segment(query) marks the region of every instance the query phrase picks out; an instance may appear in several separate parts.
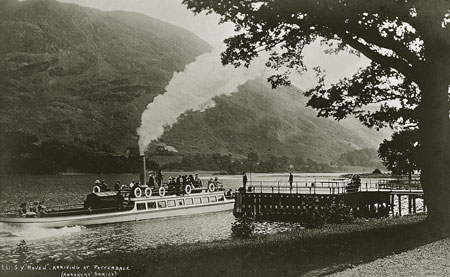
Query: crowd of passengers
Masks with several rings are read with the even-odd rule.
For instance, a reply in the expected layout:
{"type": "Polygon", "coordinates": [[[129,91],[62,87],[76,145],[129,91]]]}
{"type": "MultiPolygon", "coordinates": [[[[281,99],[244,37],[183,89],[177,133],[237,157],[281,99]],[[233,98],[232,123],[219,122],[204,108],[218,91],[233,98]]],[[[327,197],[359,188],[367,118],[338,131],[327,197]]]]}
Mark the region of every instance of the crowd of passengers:
{"type": "MultiPolygon", "coordinates": [[[[181,189],[190,184],[192,188],[198,188],[203,186],[203,181],[199,178],[198,173],[194,175],[191,174],[187,175],[180,175],[176,177],[171,176],[168,179],[167,185],[169,190],[174,189],[181,189]]],[[[154,189],[159,189],[163,184],[163,177],[160,170],[157,172],[149,173],[149,177],[147,182],[147,186],[154,189]]],[[[114,187],[114,191],[126,190],[130,189],[131,190],[136,187],[140,187],[141,185],[139,181],[132,180],[129,185],[122,184],[118,179],[114,187]]],[[[100,191],[110,191],[110,190],[104,180],[96,180],[93,186],[98,186],[100,189],[100,191]]],[[[213,178],[211,177],[207,182],[207,188],[210,184],[214,184],[216,188],[222,186],[221,182],[219,181],[218,177],[213,178]]]]}
{"type": "Polygon", "coordinates": [[[29,217],[41,216],[45,214],[46,214],[46,205],[45,207],[44,202],[43,200],[41,201],[35,201],[31,207],[27,207],[27,203],[25,202],[21,203],[18,213],[20,214],[18,215],[29,217]]]}

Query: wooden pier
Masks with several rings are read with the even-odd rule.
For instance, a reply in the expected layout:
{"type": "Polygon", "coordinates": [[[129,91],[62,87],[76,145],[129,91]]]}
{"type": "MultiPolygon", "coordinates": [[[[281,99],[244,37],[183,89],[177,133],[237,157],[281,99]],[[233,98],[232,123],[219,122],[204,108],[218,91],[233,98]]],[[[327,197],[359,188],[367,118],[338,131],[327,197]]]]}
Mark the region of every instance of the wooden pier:
{"type": "Polygon", "coordinates": [[[333,180],[331,181],[299,182],[290,185],[289,183],[259,182],[253,182],[248,188],[247,192],[242,191],[236,194],[234,212],[236,216],[246,215],[266,217],[289,216],[299,215],[308,209],[316,209],[334,203],[342,202],[351,208],[355,217],[381,217],[391,215],[402,215],[407,213],[426,212],[426,207],[423,201],[423,191],[418,184],[400,187],[384,182],[364,183],[355,189],[349,189],[348,181],[342,180],[333,180]],[[417,199],[421,199],[421,204],[419,208],[417,199]],[[310,205],[312,202],[317,204],[310,205]]]}

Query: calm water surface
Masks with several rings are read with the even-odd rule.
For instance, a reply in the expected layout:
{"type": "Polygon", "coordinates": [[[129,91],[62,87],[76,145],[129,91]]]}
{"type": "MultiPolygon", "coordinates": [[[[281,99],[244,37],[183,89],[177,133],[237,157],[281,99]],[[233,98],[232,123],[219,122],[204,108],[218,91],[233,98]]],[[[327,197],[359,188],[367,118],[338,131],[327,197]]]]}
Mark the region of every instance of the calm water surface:
{"type": "MultiPolygon", "coordinates": [[[[231,236],[231,227],[235,219],[231,211],[195,215],[128,223],[120,223],[86,227],[80,226],[45,229],[32,225],[25,227],[16,227],[6,224],[0,223],[0,262],[22,262],[29,259],[36,261],[46,258],[56,261],[64,260],[71,261],[106,253],[116,252],[125,253],[139,249],[144,249],[164,244],[177,244],[226,239],[231,236]]],[[[91,192],[95,179],[105,180],[111,188],[117,179],[126,184],[133,180],[138,180],[138,174],[112,174],[110,175],[52,175],[0,177],[0,208],[1,212],[17,210],[20,203],[44,200],[48,208],[64,208],[81,206],[87,194],[91,192]]],[[[297,223],[258,222],[255,229],[255,233],[276,233],[303,227],[297,223]]],[[[264,181],[286,181],[287,174],[251,174],[250,179],[264,181]]],[[[219,176],[225,188],[237,189],[241,184],[241,176],[223,175],[219,176]]],[[[205,172],[199,176],[205,181],[213,176],[205,172]]],[[[178,172],[164,174],[165,179],[169,176],[177,176],[178,172]]],[[[311,176],[305,173],[304,178],[316,178],[320,175],[311,176]]],[[[328,178],[329,174],[323,174],[322,178],[328,178]]],[[[337,176],[336,173],[329,176],[337,176]]]]}
{"type": "MultiPolygon", "coordinates": [[[[32,225],[25,227],[16,227],[6,224],[0,223],[0,262],[22,262],[27,260],[38,261],[44,258],[56,261],[66,260],[71,261],[113,252],[125,253],[139,249],[145,249],[163,244],[177,244],[217,240],[230,238],[232,224],[235,220],[232,211],[222,212],[136,222],[111,224],[85,227],[80,226],[46,229],[32,225]]],[[[19,203],[26,202],[31,203],[38,200],[44,200],[48,208],[58,208],[77,207],[81,206],[87,194],[91,192],[93,183],[96,179],[105,180],[111,188],[117,179],[126,184],[133,180],[139,180],[138,174],[113,174],[109,175],[52,175],[0,177],[0,211],[17,211],[19,203]]],[[[255,233],[276,233],[294,229],[303,229],[298,223],[257,222],[255,233]]],[[[288,174],[248,174],[250,179],[256,185],[260,181],[276,186],[280,183],[286,183],[288,174]]],[[[322,174],[295,174],[294,179],[309,182],[334,178],[340,175],[336,173],[322,174]]],[[[241,175],[223,175],[218,176],[226,188],[236,189],[241,186],[241,175]]],[[[407,199],[402,199],[403,214],[407,214],[407,199]]],[[[213,176],[209,173],[204,173],[199,176],[205,181],[213,176]]],[[[164,173],[165,180],[170,176],[176,176],[180,173],[164,173]]]]}

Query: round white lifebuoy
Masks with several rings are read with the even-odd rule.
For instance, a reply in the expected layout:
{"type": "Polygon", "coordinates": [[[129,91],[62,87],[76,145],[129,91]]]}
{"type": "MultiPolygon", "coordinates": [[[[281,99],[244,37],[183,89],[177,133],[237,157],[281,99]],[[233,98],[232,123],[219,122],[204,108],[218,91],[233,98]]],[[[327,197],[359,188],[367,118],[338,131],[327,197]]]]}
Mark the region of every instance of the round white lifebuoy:
{"type": "Polygon", "coordinates": [[[165,188],[164,187],[160,187],[158,193],[159,191],[159,195],[162,196],[160,197],[165,196],[166,192],[165,188]]]}
{"type": "Polygon", "coordinates": [[[186,194],[190,194],[192,190],[192,186],[188,184],[186,185],[184,190],[186,194]]]}
{"type": "Polygon", "coordinates": [[[152,191],[149,187],[145,188],[144,193],[144,194],[147,198],[150,197],[151,197],[152,193],[152,191]]]}
{"type": "Polygon", "coordinates": [[[93,188],[93,192],[96,193],[97,193],[101,192],[101,188],[98,186],[94,186],[93,188]]]}
{"type": "Polygon", "coordinates": [[[216,189],[216,187],[214,183],[210,183],[208,186],[208,190],[211,192],[214,192],[216,189]]]}
{"type": "Polygon", "coordinates": [[[142,192],[141,188],[138,187],[134,189],[134,193],[135,197],[140,197],[142,196],[142,192]]]}

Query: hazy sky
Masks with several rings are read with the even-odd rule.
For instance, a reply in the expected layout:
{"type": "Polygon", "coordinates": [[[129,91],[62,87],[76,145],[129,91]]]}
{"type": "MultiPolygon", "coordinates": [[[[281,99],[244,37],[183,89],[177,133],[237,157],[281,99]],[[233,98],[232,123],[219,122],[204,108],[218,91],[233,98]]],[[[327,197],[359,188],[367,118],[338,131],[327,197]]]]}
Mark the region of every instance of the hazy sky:
{"type": "MultiPolygon", "coordinates": [[[[181,4],[181,0],[57,0],[61,2],[74,3],[83,6],[96,8],[102,10],[121,10],[141,13],[182,27],[196,34],[214,47],[220,47],[224,39],[233,34],[233,25],[228,23],[219,25],[218,22],[219,16],[210,14],[210,15],[201,14],[195,15],[183,5],[181,4]]],[[[318,65],[326,70],[327,77],[326,80],[328,84],[334,83],[343,77],[350,76],[355,73],[358,68],[368,64],[367,58],[359,58],[353,55],[342,53],[338,55],[330,55],[324,54],[322,49],[317,46],[306,48],[304,52],[305,56],[304,60],[309,69],[318,65]]],[[[311,70],[295,80],[294,84],[302,89],[307,89],[313,87],[317,81],[313,72],[311,70]]]]}

